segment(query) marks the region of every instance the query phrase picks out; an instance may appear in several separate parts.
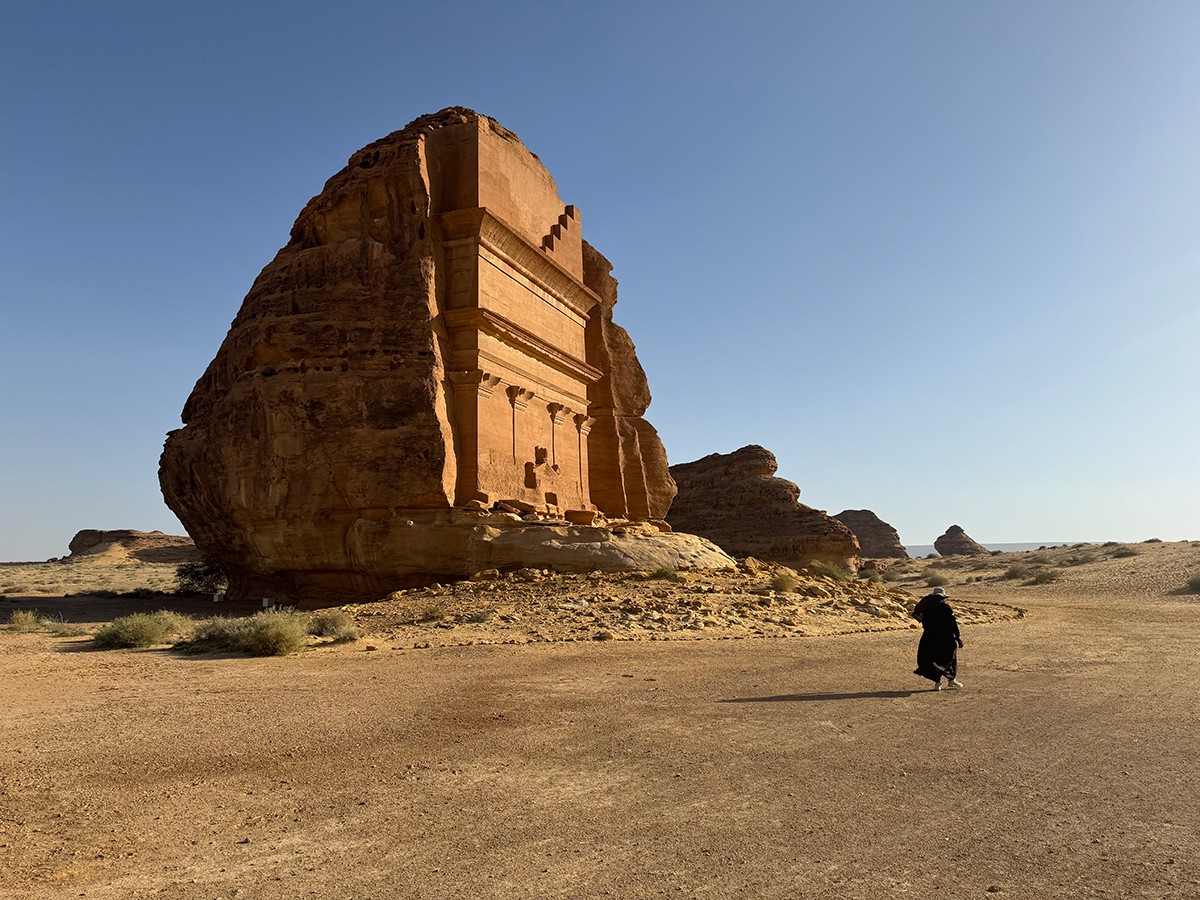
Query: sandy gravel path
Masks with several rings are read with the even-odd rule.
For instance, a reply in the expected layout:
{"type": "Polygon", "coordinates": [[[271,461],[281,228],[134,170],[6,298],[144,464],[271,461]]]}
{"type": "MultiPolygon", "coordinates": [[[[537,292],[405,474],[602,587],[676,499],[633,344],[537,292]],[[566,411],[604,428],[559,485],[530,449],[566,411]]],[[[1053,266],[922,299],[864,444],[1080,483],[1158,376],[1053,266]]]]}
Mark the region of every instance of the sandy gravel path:
{"type": "Polygon", "coordinates": [[[1044,595],[1028,588],[1014,601],[1032,611],[1025,619],[966,630],[961,692],[929,693],[911,673],[916,634],[907,632],[729,642],[540,644],[395,651],[330,648],[279,659],[185,658],[162,651],[79,652],[80,642],[41,635],[4,635],[0,650],[0,897],[213,898],[689,897],[834,898],[931,897],[1200,897],[1200,711],[1200,604],[1183,599],[1101,600],[1044,595]]]}

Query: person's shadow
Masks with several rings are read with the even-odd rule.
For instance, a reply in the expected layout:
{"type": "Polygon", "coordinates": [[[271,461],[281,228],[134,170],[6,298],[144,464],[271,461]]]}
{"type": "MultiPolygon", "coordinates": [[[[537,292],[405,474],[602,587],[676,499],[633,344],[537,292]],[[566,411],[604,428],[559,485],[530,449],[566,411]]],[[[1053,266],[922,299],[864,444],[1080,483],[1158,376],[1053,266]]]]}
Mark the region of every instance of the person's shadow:
{"type": "Polygon", "coordinates": [[[723,703],[783,702],[805,702],[839,700],[870,699],[887,699],[909,697],[916,693],[924,693],[928,691],[896,690],[898,691],[870,691],[846,693],[815,693],[722,699],[717,701],[723,703]]]}

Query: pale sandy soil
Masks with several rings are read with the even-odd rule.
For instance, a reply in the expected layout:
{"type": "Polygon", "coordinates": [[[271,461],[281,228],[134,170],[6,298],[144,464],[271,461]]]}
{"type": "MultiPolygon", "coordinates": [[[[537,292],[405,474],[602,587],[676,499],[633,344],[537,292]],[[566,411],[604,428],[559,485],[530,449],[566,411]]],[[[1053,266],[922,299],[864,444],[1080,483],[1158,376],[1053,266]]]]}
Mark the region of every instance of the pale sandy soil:
{"type": "MultiPolygon", "coordinates": [[[[1057,582],[1034,586],[998,577],[1028,554],[991,558],[996,568],[938,567],[960,609],[979,611],[964,627],[963,691],[935,693],[911,674],[916,637],[900,618],[864,613],[848,594],[834,620],[891,630],[802,636],[798,630],[828,598],[738,593],[765,576],[746,573],[744,585],[648,580],[519,581],[401,597],[384,616],[357,615],[374,633],[355,644],[317,647],[286,658],[184,657],[166,650],[91,652],[86,638],[0,632],[0,898],[722,897],[808,898],[955,897],[1200,897],[1200,800],[1194,778],[1200,743],[1200,595],[1185,592],[1186,579],[1200,571],[1200,545],[1134,545],[1138,556],[1109,558],[1117,548],[1080,548],[1040,563],[1062,572],[1057,582]],[[494,610],[548,608],[550,587],[589,603],[562,611],[563,640],[538,640],[523,618],[489,639],[457,619],[458,591],[485,591],[494,610]],[[670,613],[680,631],[656,632],[642,618],[658,604],[687,600],[708,606],[670,613]],[[410,626],[411,610],[431,602],[455,619],[410,626]],[[694,630],[683,620],[699,615],[717,622],[694,630]],[[584,608],[602,610],[603,623],[579,615],[584,608]],[[1066,565],[1070,552],[1096,560],[1066,565]],[[591,640],[604,627],[616,640],[591,640]]],[[[134,604],[80,598],[57,602],[78,621],[97,622],[134,604]]],[[[883,583],[923,593],[930,561],[919,561],[907,580],[883,583]]],[[[54,602],[41,598],[0,604],[10,610],[54,602]]]]}

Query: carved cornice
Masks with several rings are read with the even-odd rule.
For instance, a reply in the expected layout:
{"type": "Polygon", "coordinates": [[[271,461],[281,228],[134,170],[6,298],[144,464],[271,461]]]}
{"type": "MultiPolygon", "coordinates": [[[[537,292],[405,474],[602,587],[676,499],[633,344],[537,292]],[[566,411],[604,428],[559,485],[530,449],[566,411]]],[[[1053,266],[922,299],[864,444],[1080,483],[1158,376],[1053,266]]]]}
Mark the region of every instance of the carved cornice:
{"type": "Polygon", "coordinates": [[[476,307],[446,310],[443,315],[447,326],[451,330],[469,328],[489,334],[527,355],[538,359],[555,369],[585,384],[595,383],[603,376],[601,370],[559,349],[528,330],[493,311],[476,307]]]}
{"type": "Polygon", "coordinates": [[[505,390],[510,401],[515,410],[525,410],[530,402],[535,396],[534,392],[518,386],[512,385],[505,390]]]}
{"type": "Polygon", "coordinates": [[[450,211],[441,215],[444,232],[447,236],[444,246],[451,248],[475,243],[487,249],[582,318],[586,320],[591,309],[602,301],[598,295],[589,289],[548,255],[519,234],[508,224],[485,208],[474,208],[450,211]]]}
{"type": "Polygon", "coordinates": [[[448,376],[451,382],[457,385],[475,385],[480,396],[489,397],[502,380],[500,376],[489,373],[480,369],[451,371],[448,376]]]}

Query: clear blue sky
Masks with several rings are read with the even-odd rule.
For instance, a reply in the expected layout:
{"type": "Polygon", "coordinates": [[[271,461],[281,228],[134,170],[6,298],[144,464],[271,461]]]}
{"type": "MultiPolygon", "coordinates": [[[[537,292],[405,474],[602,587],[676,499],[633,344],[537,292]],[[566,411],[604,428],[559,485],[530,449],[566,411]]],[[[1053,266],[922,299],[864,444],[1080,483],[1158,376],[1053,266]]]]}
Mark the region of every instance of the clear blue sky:
{"type": "Polygon", "coordinates": [[[982,541],[1200,539],[1200,10],[1196,2],[900,2],[372,2],[130,2],[5,3],[0,32],[0,560],[57,556],[80,527],[182,530],[160,499],[156,468],[161,445],[257,274],[286,240],[294,216],[356,149],[431,110],[462,104],[498,118],[547,162],[565,200],[582,208],[585,236],[614,261],[622,286],[618,317],[635,338],[656,399],[649,412],[674,462],[762,443],[817,509],[873,508],[911,544],[928,543],[954,522],[982,541]]]}

